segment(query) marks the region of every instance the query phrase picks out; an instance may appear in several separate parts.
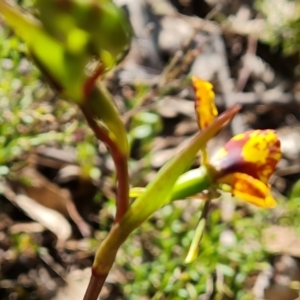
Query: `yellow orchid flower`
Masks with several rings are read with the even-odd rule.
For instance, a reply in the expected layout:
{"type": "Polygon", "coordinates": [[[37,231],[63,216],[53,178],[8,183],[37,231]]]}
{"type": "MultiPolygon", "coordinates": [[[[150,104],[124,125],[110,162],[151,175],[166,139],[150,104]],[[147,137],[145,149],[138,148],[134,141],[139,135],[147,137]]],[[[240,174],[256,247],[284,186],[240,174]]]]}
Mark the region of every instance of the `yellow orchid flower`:
{"type": "MultiPolygon", "coordinates": [[[[217,183],[230,185],[233,195],[240,199],[260,207],[268,208],[276,206],[276,202],[270,192],[270,187],[268,184],[268,180],[273,173],[278,162],[281,158],[280,142],[274,130],[252,130],[237,135],[230,139],[217,153],[211,160],[207,159],[208,165],[214,169],[215,179],[217,183]]],[[[195,106],[200,129],[206,128],[214,119],[217,115],[217,111],[214,101],[215,96],[212,90],[212,85],[208,82],[194,76],[192,80],[195,92],[195,106]]],[[[207,155],[204,149],[204,156],[207,155]]]]}
{"type": "Polygon", "coordinates": [[[231,185],[233,195],[252,204],[262,207],[272,207],[276,206],[276,202],[270,193],[270,187],[268,183],[270,177],[273,173],[278,162],[281,158],[280,142],[274,130],[252,130],[236,135],[225,144],[216,154],[211,160],[210,164],[217,170],[218,175],[217,182],[231,185]]]}

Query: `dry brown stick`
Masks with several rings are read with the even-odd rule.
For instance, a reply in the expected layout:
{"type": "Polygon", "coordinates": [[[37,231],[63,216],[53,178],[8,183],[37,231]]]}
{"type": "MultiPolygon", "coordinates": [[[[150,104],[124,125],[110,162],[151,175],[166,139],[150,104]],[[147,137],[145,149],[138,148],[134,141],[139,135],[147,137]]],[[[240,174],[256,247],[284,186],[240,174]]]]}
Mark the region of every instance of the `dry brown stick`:
{"type": "MultiPolygon", "coordinates": [[[[243,91],[248,80],[250,75],[251,75],[251,71],[247,65],[244,65],[242,69],[240,70],[239,75],[237,80],[236,89],[238,92],[243,91]]],[[[245,55],[255,55],[257,48],[257,38],[253,36],[248,36],[247,47],[247,49],[245,55]]]]}

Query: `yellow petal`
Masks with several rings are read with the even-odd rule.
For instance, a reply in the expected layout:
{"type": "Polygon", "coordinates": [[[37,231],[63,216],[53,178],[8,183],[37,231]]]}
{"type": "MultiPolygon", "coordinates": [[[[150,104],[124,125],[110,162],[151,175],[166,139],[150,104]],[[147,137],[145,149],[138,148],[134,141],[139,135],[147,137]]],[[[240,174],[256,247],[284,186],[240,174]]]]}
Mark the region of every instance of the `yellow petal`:
{"type": "Polygon", "coordinates": [[[267,183],[270,177],[273,173],[278,162],[281,158],[281,154],[280,141],[277,136],[275,130],[256,130],[249,134],[249,139],[243,147],[242,151],[242,155],[245,160],[246,161],[255,165],[257,169],[257,173],[256,178],[266,183],[267,183]]]}
{"type": "Polygon", "coordinates": [[[214,100],[215,100],[215,95],[213,91],[213,85],[207,81],[201,79],[197,77],[193,76],[192,81],[195,93],[195,107],[199,125],[200,129],[204,129],[210,124],[211,124],[218,114],[217,108],[216,108],[214,100]]]}
{"type": "Polygon", "coordinates": [[[218,180],[221,183],[225,183],[230,185],[232,189],[232,194],[236,197],[247,202],[263,208],[271,208],[276,206],[276,201],[272,196],[270,192],[270,187],[264,183],[257,179],[247,174],[241,173],[235,172],[237,173],[232,173],[218,180]]]}

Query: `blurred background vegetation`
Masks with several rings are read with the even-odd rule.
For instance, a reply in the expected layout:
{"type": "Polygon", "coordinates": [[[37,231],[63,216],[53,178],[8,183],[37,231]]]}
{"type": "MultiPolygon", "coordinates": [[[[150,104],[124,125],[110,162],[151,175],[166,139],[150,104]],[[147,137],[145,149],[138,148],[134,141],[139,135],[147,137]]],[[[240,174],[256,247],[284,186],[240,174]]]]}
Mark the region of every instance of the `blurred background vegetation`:
{"type": "MultiPolygon", "coordinates": [[[[133,4],[129,1],[118,1],[127,11],[135,29],[135,36],[129,56],[116,70],[107,76],[106,83],[113,95],[126,123],[131,147],[131,181],[134,186],[145,186],[153,177],[155,173],[173,154],[177,145],[197,130],[193,107],[193,93],[188,78],[193,73],[213,82],[218,95],[217,102],[220,112],[235,101],[244,104],[244,109],[235,122],[215,139],[210,148],[213,153],[230,135],[247,128],[277,128],[283,147],[283,159],[272,181],[273,190],[279,205],[274,211],[257,209],[226,196],[214,202],[198,260],[188,266],[183,263],[198,221],[201,200],[180,201],[166,206],[138,230],[123,246],[102,296],[103,299],[267,299],[274,300],[297,299],[300,289],[300,187],[300,110],[299,81],[300,1],[258,1],[228,0],[220,1],[140,0],[133,4]],[[132,5],[139,8],[133,11],[132,5]]],[[[115,210],[114,170],[111,159],[104,145],[99,145],[76,107],[56,96],[46,84],[38,71],[27,58],[25,46],[0,18],[0,192],[0,299],[80,299],[87,283],[86,268],[91,266],[95,249],[111,227],[115,210]],[[56,227],[49,220],[54,220],[56,227]]],[[[32,12],[32,1],[15,1],[32,12]]]]}

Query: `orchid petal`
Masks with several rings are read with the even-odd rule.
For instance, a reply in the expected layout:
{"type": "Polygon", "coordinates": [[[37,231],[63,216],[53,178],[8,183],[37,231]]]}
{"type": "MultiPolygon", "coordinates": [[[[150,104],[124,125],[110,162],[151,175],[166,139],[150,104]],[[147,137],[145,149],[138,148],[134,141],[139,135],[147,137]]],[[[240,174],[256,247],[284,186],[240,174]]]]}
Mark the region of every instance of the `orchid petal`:
{"type": "Polygon", "coordinates": [[[195,107],[198,120],[198,124],[201,130],[206,128],[209,124],[211,124],[218,114],[217,108],[216,108],[214,100],[215,100],[215,95],[213,91],[213,85],[207,81],[201,79],[197,77],[193,76],[192,81],[195,93],[195,107]]]}
{"type": "Polygon", "coordinates": [[[259,180],[249,175],[242,173],[235,172],[227,175],[223,177],[218,180],[219,183],[225,183],[230,185],[232,189],[231,191],[234,196],[238,198],[247,202],[263,208],[271,208],[276,206],[276,201],[272,196],[270,192],[270,187],[259,180]]]}
{"type": "Polygon", "coordinates": [[[274,130],[252,130],[236,135],[226,143],[224,147],[219,150],[216,155],[211,161],[211,164],[219,171],[221,176],[231,173],[237,172],[247,174],[257,179],[266,184],[273,173],[277,164],[281,157],[280,142],[274,130]]]}

